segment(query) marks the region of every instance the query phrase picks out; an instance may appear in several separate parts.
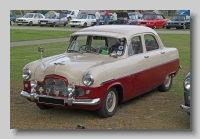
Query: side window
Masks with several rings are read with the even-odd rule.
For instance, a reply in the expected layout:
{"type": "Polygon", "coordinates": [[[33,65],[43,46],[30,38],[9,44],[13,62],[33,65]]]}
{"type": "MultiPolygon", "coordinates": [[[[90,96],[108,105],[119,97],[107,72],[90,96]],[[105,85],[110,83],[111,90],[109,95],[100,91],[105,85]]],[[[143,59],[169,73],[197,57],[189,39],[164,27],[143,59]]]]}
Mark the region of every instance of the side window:
{"type": "Polygon", "coordinates": [[[141,36],[136,36],[132,38],[131,37],[131,42],[130,42],[128,51],[128,55],[131,56],[135,54],[143,53],[143,49],[141,41],[141,36]]]}
{"type": "Polygon", "coordinates": [[[38,18],[38,14],[36,14],[35,13],[34,18],[38,18]]]}
{"type": "Polygon", "coordinates": [[[92,15],[88,15],[88,19],[92,19],[92,15]]]}
{"type": "Polygon", "coordinates": [[[145,34],[147,35],[144,35],[146,49],[147,51],[151,51],[154,50],[159,49],[158,43],[157,42],[154,36],[150,34],[145,34]]]}
{"type": "Polygon", "coordinates": [[[161,15],[159,16],[162,21],[163,19],[163,17],[161,15]]]}
{"type": "Polygon", "coordinates": [[[43,16],[41,15],[39,15],[39,18],[43,18],[43,16]]]}

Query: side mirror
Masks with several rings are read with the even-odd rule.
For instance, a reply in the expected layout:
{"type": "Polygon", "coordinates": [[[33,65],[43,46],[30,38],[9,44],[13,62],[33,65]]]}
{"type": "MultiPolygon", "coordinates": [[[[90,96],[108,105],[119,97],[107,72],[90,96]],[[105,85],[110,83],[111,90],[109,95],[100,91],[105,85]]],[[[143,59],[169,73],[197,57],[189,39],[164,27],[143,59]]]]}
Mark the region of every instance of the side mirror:
{"type": "Polygon", "coordinates": [[[117,53],[110,53],[110,57],[117,58],[118,57],[117,53]]]}
{"type": "Polygon", "coordinates": [[[44,52],[44,48],[40,47],[38,47],[38,52],[40,52],[41,56],[40,54],[42,60],[43,56],[42,58],[42,52],[44,52]]]}

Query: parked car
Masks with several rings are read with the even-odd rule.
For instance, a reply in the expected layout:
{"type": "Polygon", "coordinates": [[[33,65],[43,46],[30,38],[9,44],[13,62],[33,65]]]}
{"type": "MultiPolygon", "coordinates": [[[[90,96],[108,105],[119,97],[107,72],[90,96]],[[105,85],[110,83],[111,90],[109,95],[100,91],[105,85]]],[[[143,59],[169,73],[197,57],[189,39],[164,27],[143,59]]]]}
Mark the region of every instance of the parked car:
{"type": "MultiPolygon", "coordinates": [[[[105,20],[104,19],[105,15],[103,14],[101,14],[100,17],[100,21],[99,25],[105,25],[105,20]]],[[[108,24],[113,24],[112,14],[110,14],[109,18],[110,16],[110,18],[108,22],[108,24]]],[[[96,19],[95,21],[91,23],[91,27],[92,26],[96,25],[96,19]]]]}
{"type": "Polygon", "coordinates": [[[144,14],[141,20],[139,20],[137,25],[140,26],[145,26],[149,27],[153,29],[158,28],[164,28],[166,24],[167,21],[165,17],[163,17],[165,16],[161,14],[157,14],[154,12],[148,12],[144,14]]]}
{"type": "Polygon", "coordinates": [[[166,29],[174,28],[178,29],[177,28],[187,29],[185,28],[190,28],[190,16],[185,14],[178,14],[174,15],[169,21],[167,21],[166,25],[166,29]]]}
{"type": "Polygon", "coordinates": [[[180,108],[185,112],[187,112],[190,116],[190,72],[189,72],[184,79],[183,83],[184,91],[184,104],[181,104],[180,108]]]}
{"type": "Polygon", "coordinates": [[[93,14],[89,14],[86,12],[82,12],[82,13],[78,15],[76,19],[74,19],[70,20],[70,23],[69,23],[71,27],[80,26],[85,27],[92,26],[92,22],[95,22],[96,20],[95,15],[93,14]]]}
{"type": "Polygon", "coordinates": [[[43,19],[46,17],[42,14],[36,13],[26,13],[23,17],[19,18],[16,19],[16,23],[20,26],[23,25],[27,25],[31,26],[34,25],[38,25],[38,20],[43,19]]]}
{"type": "Polygon", "coordinates": [[[68,10],[67,15],[67,17],[68,21],[69,21],[76,18],[79,12],[79,10],[68,10]]]}
{"type": "Polygon", "coordinates": [[[59,15],[61,14],[53,11],[49,11],[49,12],[45,14],[45,19],[40,19],[38,22],[40,26],[50,26],[55,27],[61,25],[66,26],[68,24],[67,17],[62,17],[59,15]]]}
{"type": "Polygon", "coordinates": [[[97,110],[99,115],[102,117],[110,117],[114,115],[117,109],[118,102],[123,102],[130,99],[145,93],[153,89],[158,88],[159,91],[169,91],[172,85],[172,81],[179,71],[179,54],[177,48],[166,48],[158,35],[154,30],[147,27],[124,25],[105,25],[101,26],[95,26],[82,29],[72,34],[70,40],[68,47],[64,53],[44,58],[42,56],[43,48],[39,47],[39,51],[41,54],[41,58],[26,65],[22,68],[23,85],[24,87],[20,94],[31,102],[35,102],[40,109],[46,109],[54,107],[85,109],[90,110],[97,110]]]}
{"type": "Polygon", "coordinates": [[[141,19],[138,15],[133,12],[132,13],[128,13],[130,20],[128,21],[130,25],[137,25],[139,19],[140,20],[141,19]]]}
{"type": "Polygon", "coordinates": [[[13,25],[15,21],[15,17],[14,16],[10,14],[10,25],[13,25]]]}
{"type": "Polygon", "coordinates": [[[130,24],[130,21],[129,23],[130,18],[127,12],[116,12],[117,16],[117,24],[130,24]]]}
{"type": "Polygon", "coordinates": [[[130,16],[131,15],[135,15],[136,17],[136,19],[141,19],[143,15],[141,13],[137,12],[129,12],[128,15],[130,16]]]}

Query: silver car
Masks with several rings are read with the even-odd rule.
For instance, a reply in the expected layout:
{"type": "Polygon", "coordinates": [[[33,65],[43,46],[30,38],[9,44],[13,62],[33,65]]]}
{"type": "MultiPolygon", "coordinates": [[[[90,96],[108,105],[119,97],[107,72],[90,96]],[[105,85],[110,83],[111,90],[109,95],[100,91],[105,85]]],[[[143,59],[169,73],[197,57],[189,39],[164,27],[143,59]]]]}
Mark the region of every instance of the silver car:
{"type": "Polygon", "coordinates": [[[50,26],[54,27],[60,25],[66,26],[68,24],[67,17],[62,17],[61,18],[60,13],[57,13],[53,11],[49,11],[46,15],[45,13],[45,19],[42,19],[38,21],[38,24],[41,26],[50,26]]]}

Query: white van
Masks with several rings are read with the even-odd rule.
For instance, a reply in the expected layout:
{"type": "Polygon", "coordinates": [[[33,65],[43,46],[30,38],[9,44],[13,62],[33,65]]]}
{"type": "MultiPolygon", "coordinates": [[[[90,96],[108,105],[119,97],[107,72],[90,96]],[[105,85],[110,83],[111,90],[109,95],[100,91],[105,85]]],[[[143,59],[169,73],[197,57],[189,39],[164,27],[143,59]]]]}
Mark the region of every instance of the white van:
{"type": "Polygon", "coordinates": [[[67,17],[68,21],[76,18],[79,12],[79,10],[68,10],[67,17]]]}

